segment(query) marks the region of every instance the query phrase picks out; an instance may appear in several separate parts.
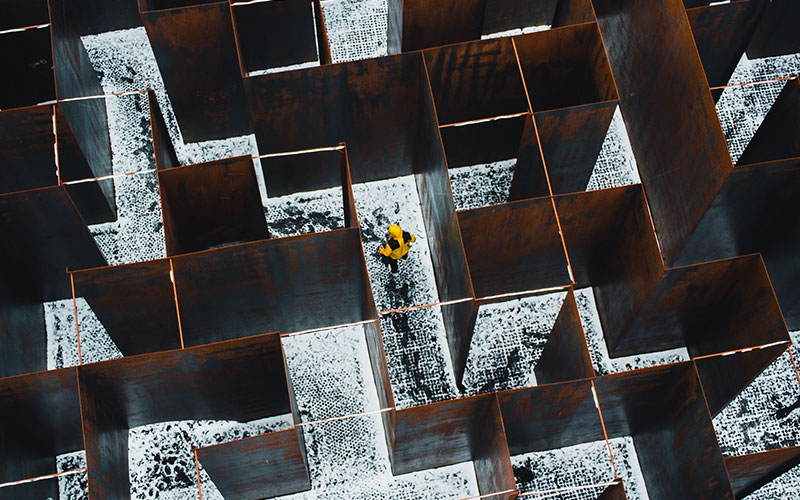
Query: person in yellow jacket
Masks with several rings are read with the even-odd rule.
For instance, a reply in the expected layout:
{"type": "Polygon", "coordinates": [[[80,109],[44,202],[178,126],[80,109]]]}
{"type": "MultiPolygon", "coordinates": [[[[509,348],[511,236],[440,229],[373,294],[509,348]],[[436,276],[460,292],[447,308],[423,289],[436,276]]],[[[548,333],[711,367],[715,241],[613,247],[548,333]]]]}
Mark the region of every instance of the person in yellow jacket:
{"type": "Polygon", "coordinates": [[[398,260],[407,258],[411,243],[416,242],[416,237],[407,231],[403,231],[399,225],[393,224],[388,227],[387,239],[386,243],[378,249],[382,262],[390,267],[392,273],[396,275],[399,271],[398,266],[398,260]]]}

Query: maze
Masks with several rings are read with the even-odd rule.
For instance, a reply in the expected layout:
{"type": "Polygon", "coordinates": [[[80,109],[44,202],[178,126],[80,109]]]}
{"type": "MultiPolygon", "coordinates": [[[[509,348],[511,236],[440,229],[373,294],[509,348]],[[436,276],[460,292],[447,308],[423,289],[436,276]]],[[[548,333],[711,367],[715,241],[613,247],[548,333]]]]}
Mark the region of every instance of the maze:
{"type": "Polygon", "coordinates": [[[255,0],[8,0],[0,2],[0,48],[4,63],[0,106],[0,499],[548,499],[767,499],[800,498],[800,218],[800,3],[796,0],[255,0]],[[396,276],[377,258],[387,227],[395,222],[418,237],[396,276]]]}

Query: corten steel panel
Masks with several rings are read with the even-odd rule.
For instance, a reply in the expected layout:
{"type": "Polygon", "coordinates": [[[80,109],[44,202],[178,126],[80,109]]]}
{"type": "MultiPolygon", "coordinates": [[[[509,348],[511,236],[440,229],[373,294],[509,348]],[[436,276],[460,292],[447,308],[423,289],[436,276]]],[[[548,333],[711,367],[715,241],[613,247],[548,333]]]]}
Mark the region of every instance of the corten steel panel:
{"type": "Polygon", "coordinates": [[[141,15],[166,88],[173,106],[184,139],[188,142],[195,142],[249,134],[251,129],[233,32],[229,2],[215,3],[175,9],[150,11],[142,9],[141,15]]]}
{"type": "Polygon", "coordinates": [[[267,225],[251,156],[241,156],[158,171],[159,190],[163,207],[164,229],[167,255],[171,256],[208,249],[228,244],[255,241],[268,238],[267,225]]]}
{"type": "Polygon", "coordinates": [[[679,0],[656,0],[645,2],[630,0],[594,0],[594,6],[608,57],[620,95],[620,104],[641,178],[644,185],[665,261],[669,266],[676,260],[682,247],[732,170],[731,160],[683,6],[679,0]]]}
{"type": "Polygon", "coordinates": [[[767,4],[766,0],[735,1],[729,4],[701,7],[687,10],[688,18],[709,85],[713,87],[726,85],[730,78],[758,24],[761,15],[767,4]]]}
{"type": "Polygon", "coordinates": [[[684,249],[678,262],[681,265],[758,252],[762,253],[780,304],[790,329],[800,328],[800,289],[796,285],[800,270],[800,263],[796,260],[797,250],[800,246],[800,222],[795,215],[800,211],[800,200],[796,194],[800,188],[800,159],[737,167],[698,226],[684,249]]]}
{"type": "Polygon", "coordinates": [[[106,264],[87,227],[64,189],[60,187],[53,187],[0,196],[0,234],[5,235],[0,242],[0,254],[4,255],[1,273],[7,275],[10,282],[31,290],[30,296],[41,301],[50,301],[72,297],[69,282],[65,277],[67,267],[73,270],[102,266],[106,264]]]}
{"type": "Polygon", "coordinates": [[[800,103],[800,79],[796,78],[787,82],[777,99],[759,127],[756,133],[739,159],[736,165],[745,165],[782,159],[800,157],[800,103]]]}
{"type": "Polygon", "coordinates": [[[0,3],[0,10],[3,14],[3,18],[0,22],[0,31],[20,28],[50,23],[47,0],[30,0],[23,2],[16,0],[2,0],[0,3]]]}
{"type": "MultiPolygon", "coordinates": [[[[420,78],[425,82],[419,105],[420,122],[417,131],[417,139],[413,161],[416,186],[420,201],[422,216],[426,231],[438,293],[439,300],[443,302],[474,297],[473,292],[450,184],[448,171],[441,138],[437,125],[432,96],[423,70],[420,78]]],[[[457,383],[461,382],[472,336],[470,321],[473,308],[457,305],[443,307],[442,311],[449,349],[457,383]]]]}
{"type": "MultiPolygon", "coordinates": [[[[353,190],[353,185],[348,156],[346,148],[339,151],[339,157],[340,173],[342,180],[342,195],[344,207],[344,223],[347,228],[355,227],[360,228],[353,190]]],[[[366,260],[364,257],[364,266],[366,266],[366,260]]],[[[370,285],[370,296],[372,294],[370,285]]]]}
{"type": "Polygon", "coordinates": [[[478,41],[443,47],[423,51],[433,92],[439,123],[443,125],[516,113],[521,113],[528,110],[527,102],[511,39],[505,38],[478,41]]]}
{"type": "Polygon", "coordinates": [[[800,22],[800,6],[795,0],[771,0],[747,49],[747,55],[750,59],[792,54],[800,52],[800,39],[797,35],[797,27],[800,22]]]}
{"type": "Polygon", "coordinates": [[[308,468],[304,459],[305,449],[298,435],[304,431],[299,427],[196,449],[199,461],[226,500],[255,500],[290,494],[310,489],[311,485],[308,468]]]}
{"type": "Polygon", "coordinates": [[[379,321],[372,321],[364,325],[365,335],[370,361],[371,368],[377,391],[379,403],[381,408],[393,408],[395,405],[386,355],[381,331],[379,321]]]}
{"type": "Polygon", "coordinates": [[[276,197],[294,193],[325,189],[342,186],[343,182],[340,161],[341,154],[339,150],[329,150],[282,156],[261,158],[260,160],[265,184],[270,197],[276,197]]]}
{"type": "Polygon", "coordinates": [[[593,10],[591,0],[559,0],[554,15],[552,26],[555,28],[574,24],[578,24],[595,21],[594,11],[593,10]]]}
{"type": "Polygon", "coordinates": [[[648,492],[652,498],[733,499],[733,494],[708,410],[705,403],[693,363],[678,363],[598,378],[595,382],[596,390],[609,438],[632,435],[648,492]]]}
{"type": "Polygon", "coordinates": [[[503,160],[513,159],[517,157],[525,123],[526,115],[512,118],[485,122],[465,126],[449,127],[442,127],[440,131],[449,168],[490,163],[503,160]]]}
{"type": "Polygon", "coordinates": [[[560,448],[604,439],[600,416],[594,403],[589,380],[547,385],[528,388],[497,392],[511,455],[535,451],[541,451],[560,448]]]}
{"type": "Polygon", "coordinates": [[[614,485],[607,487],[605,491],[598,497],[598,500],[627,500],[627,498],[624,487],[623,483],[619,483],[614,485]]]}
{"type": "Polygon", "coordinates": [[[316,41],[320,65],[330,64],[332,63],[332,59],[329,40],[327,30],[327,26],[324,20],[324,13],[321,4],[321,0],[314,0],[313,3],[315,28],[316,32],[316,41]]]}
{"type": "Polygon", "coordinates": [[[402,52],[403,20],[403,0],[387,0],[387,54],[396,54],[402,52]]]}
{"type": "Polygon", "coordinates": [[[589,23],[513,37],[534,112],[605,101],[616,99],[617,95],[613,78],[596,23],[589,23]]]}
{"type": "Polygon", "coordinates": [[[372,59],[249,78],[245,80],[255,133],[260,153],[264,154],[330,146],[346,141],[353,182],[358,183],[410,174],[412,170],[413,156],[418,127],[418,101],[420,97],[421,56],[418,52],[372,59]]]}
{"type": "Polygon", "coordinates": [[[447,0],[436,2],[431,2],[427,0],[389,0],[389,10],[402,9],[402,20],[399,26],[395,27],[396,22],[389,25],[393,27],[390,33],[397,31],[402,32],[401,43],[402,52],[406,52],[460,42],[480,39],[482,33],[483,21],[486,0],[447,0]]]}
{"type": "Polygon", "coordinates": [[[53,105],[43,105],[0,112],[0,149],[2,156],[0,163],[0,193],[6,193],[58,185],[54,151],[55,136],[53,130],[53,105]]]}
{"type": "Polygon", "coordinates": [[[788,332],[760,254],[670,269],[626,329],[616,338],[606,334],[612,356],[656,351],[685,345],[693,357],[758,346],[780,341],[788,341],[788,332]]]}
{"type": "Polygon", "coordinates": [[[0,290],[0,341],[3,345],[0,355],[0,377],[6,377],[45,370],[47,369],[47,336],[41,299],[37,298],[38,292],[27,291],[25,281],[19,281],[27,279],[26,272],[15,275],[3,268],[0,272],[2,283],[0,290]]]}
{"type": "Polygon", "coordinates": [[[317,39],[315,33],[315,23],[311,0],[286,0],[275,2],[264,2],[242,5],[233,5],[232,9],[241,61],[245,73],[254,71],[293,65],[317,60],[317,39]]]}
{"type": "Polygon", "coordinates": [[[485,0],[485,9],[482,33],[487,34],[495,33],[532,26],[549,25],[553,23],[554,14],[558,0],[485,0]]]}
{"type": "Polygon", "coordinates": [[[48,0],[54,29],[66,31],[75,36],[98,34],[113,31],[138,27],[142,25],[138,11],[137,0],[48,0]]]}
{"type": "Polygon", "coordinates": [[[581,325],[580,318],[572,289],[570,288],[550,333],[540,358],[535,366],[537,384],[547,384],[594,377],[594,373],[586,339],[581,325]]]}
{"type": "Polygon", "coordinates": [[[504,437],[500,411],[494,393],[439,402],[396,411],[395,441],[390,453],[393,474],[397,475],[481,458],[481,493],[493,493],[498,491],[495,487],[500,486],[502,490],[513,487],[513,476],[511,486],[507,486],[510,474],[510,459],[504,437]],[[488,472],[494,470],[498,477],[490,480],[488,472]]]}
{"type": "Polygon", "coordinates": [[[537,125],[551,187],[554,194],[571,193],[585,190],[590,178],[617,105],[617,100],[538,113],[533,115],[537,125]]]}
{"type": "Polygon", "coordinates": [[[72,274],[76,290],[76,296],[85,298],[113,341],[125,356],[156,352],[181,347],[178,319],[170,273],[170,265],[167,259],[81,271],[72,274]]]}
{"type": "MultiPolygon", "coordinates": [[[[113,178],[67,185],[66,189],[84,220],[88,224],[97,224],[116,220],[116,202],[113,178]]],[[[69,181],[91,179],[96,177],[71,129],[63,111],[63,106],[69,106],[73,103],[65,103],[55,106],[56,128],[56,133],[60,179],[62,183],[69,181]]],[[[101,175],[112,174],[110,163],[98,173],[101,175]]]]}
{"type": "Polygon", "coordinates": [[[629,186],[561,196],[556,197],[556,206],[577,287],[592,286],[606,337],[611,343],[634,316],[663,275],[664,269],[641,186],[629,186]]]}
{"type": "Polygon", "coordinates": [[[496,395],[492,395],[492,402],[483,423],[483,427],[479,432],[479,440],[474,446],[472,458],[475,470],[479,494],[489,496],[497,500],[509,500],[516,497],[516,484],[512,467],[509,449],[498,401],[496,395]],[[496,495],[492,493],[501,493],[496,495]]]}
{"type": "Polygon", "coordinates": [[[725,457],[725,464],[737,498],[743,498],[780,476],[800,463],[800,447],[796,446],[785,448],[777,449],[740,456],[725,457]]]}
{"type": "Polygon", "coordinates": [[[4,53],[2,86],[0,88],[0,109],[9,109],[34,105],[55,99],[56,95],[53,71],[53,55],[51,51],[50,28],[46,27],[39,29],[31,29],[19,32],[0,34],[0,52],[4,53]]]}
{"type": "Polygon", "coordinates": [[[211,4],[218,3],[220,0],[139,0],[138,2],[140,11],[152,11],[173,9],[187,7],[197,6],[205,4],[211,4]]]}
{"type": "Polygon", "coordinates": [[[540,198],[457,212],[476,298],[500,294],[534,290],[567,284],[571,282],[567,269],[567,263],[552,204],[549,198],[540,198]]]}
{"type": "MultiPolygon", "coordinates": [[[[41,480],[34,482],[25,483],[0,489],[0,499],[5,500],[29,500],[33,498],[57,498],[59,494],[59,482],[57,477],[45,480],[41,480]]],[[[55,459],[51,458],[47,460],[47,470],[53,473],[55,464],[55,459]]],[[[34,474],[34,476],[39,476],[39,474],[34,474]]]]}
{"type": "Polygon", "coordinates": [[[714,356],[694,360],[700,377],[707,404],[711,415],[715,416],[743,390],[768,366],[778,357],[786,351],[788,344],[781,344],[765,348],[723,356],[714,356]]]}
{"type": "Polygon", "coordinates": [[[241,337],[269,331],[294,332],[376,318],[374,303],[366,285],[367,279],[358,228],[352,228],[239,245],[172,258],[185,345],[197,345],[219,340],[241,337]]]}
{"type": "Polygon", "coordinates": [[[153,145],[155,165],[158,170],[162,170],[179,166],[180,164],[170,137],[154,91],[148,89],[147,98],[150,117],[151,136],[153,145]]]}
{"type": "Polygon", "coordinates": [[[520,144],[509,193],[509,201],[514,201],[551,195],[538,138],[531,114],[525,117],[525,123],[520,144]]]}

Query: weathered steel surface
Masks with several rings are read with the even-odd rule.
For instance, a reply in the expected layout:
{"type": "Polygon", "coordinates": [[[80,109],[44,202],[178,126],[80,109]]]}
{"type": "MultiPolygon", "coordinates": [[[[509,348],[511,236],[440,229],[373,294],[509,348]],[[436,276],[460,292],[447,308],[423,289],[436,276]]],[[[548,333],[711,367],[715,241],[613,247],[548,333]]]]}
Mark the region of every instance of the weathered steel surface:
{"type": "Polygon", "coordinates": [[[315,33],[315,22],[311,3],[307,0],[287,0],[276,2],[263,2],[240,5],[232,5],[233,18],[238,48],[244,73],[293,65],[317,60],[317,37],[315,33]]]}
{"type": "Polygon", "coordinates": [[[653,498],[668,498],[719,499],[733,500],[733,494],[708,410],[704,401],[696,370],[692,363],[678,363],[599,378],[594,382],[609,438],[632,435],[649,495],[653,498]]]}
{"type": "Polygon", "coordinates": [[[580,318],[572,289],[570,288],[548,338],[541,355],[535,366],[537,384],[541,385],[590,378],[595,376],[585,336],[581,324],[580,318]]]}
{"type": "Polygon", "coordinates": [[[343,324],[375,318],[374,305],[366,284],[367,279],[358,228],[352,228],[238,245],[172,258],[185,345],[189,346],[252,335],[270,331],[292,332],[343,324]]]}
{"type": "MultiPolygon", "coordinates": [[[[433,2],[426,0],[389,0],[390,12],[396,9],[402,13],[399,24],[396,20],[390,23],[391,28],[390,33],[397,39],[397,33],[402,33],[400,38],[402,51],[406,52],[449,44],[480,39],[483,29],[483,17],[486,0],[448,0],[433,2]]],[[[395,13],[390,19],[399,15],[395,13]]]]}
{"type": "Polygon", "coordinates": [[[737,498],[743,498],[772,481],[787,471],[800,464],[800,446],[795,446],[739,456],[725,457],[725,464],[737,498]]]}
{"type": "Polygon", "coordinates": [[[687,9],[688,18],[709,85],[714,87],[727,85],[731,76],[755,30],[762,13],[767,4],[766,0],[735,1],[727,4],[687,9]]]}
{"type": "Polygon", "coordinates": [[[513,37],[534,112],[612,100],[617,98],[614,82],[596,23],[589,23],[513,37]]]}
{"type": "Polygon", "coordinates": [[[270,197],[277,197],[300,192],[305,192],[342,186],[343,182],[340,161],[341,152],[337,150],[331,150],[264,158],[260,159],[265,184],[270,197]]]}
{"type": "Polygon", "coordinates": [[[54,59],[51,51],[50,34],[50,27],[39,29],[32,29],[24,31],[7,33],[0,35],[0,50],[3,54],[3,76],[0,88],[0,109],[9,109],[34,105],[44,102],[53,100],[56,96],[54,79],[52,67],[54,59]]]}
{"type": "Polygon", "coordinates": [[[535,451],[549,450],[604,439],[600,416],[595,406],[589,380],[546,385],[500,392],[498,395],[510,451],[512,455],[535,451]]]}
{"type": "MultiPolygon", "coordinates": [[[[324,13],[321,4],[321,0],[314,0],[313,4],[314,14],[314,18],[316,29],[317,46],[319,61],[321,65],[330,64],[332,63],[332,59],[329,40],[327,30],[327,26],[324,20],[324,13]]],[[[394,53],[390,51],[387,53],[394,53]]]]}
{"type": "Polygon", "coordinates": [[[567,271],[567,264],[551,201],[547,197],[486,207],[459,212],[458,216],[474,289],[477,297],[533,290],[569,284],[571,281],[567,271]]]}
{"type": "Polygon", "coordinates": [[[554,28],[575,24],[579,24],[589,22],[594,22],[595,18],[591,0],[559,0],[555,11],[552,26],[554,28]]]}
{"type": "Polygon", "coordinates": [[[441,125],[524,112],[528,110],[527,102],[511,39],[508,37],[460,44],[423,51],[427,66],[439,121],[441,125]]]}
{"type": "Polygon", "coordinates": [[[483,122],[466,126],[442,127],[440,131],[449,168],[489,163],[516,158],[518,154],[526,119],[526,115],[512,118],[483,122]]]}
{"type": "Polygon", "coordinates": [[[138,10],[137,0],[48,0],[54,29],[66,29],[72,34],[77,36],[95,34],[138,27],[142,25],[138,10]]]}
{"type": "Polygon", "coordinates": [[[585,190],[592,173],[618,102],[614,100],[538,113],[534,114],[543,151],[551,188],[555,194],[578,192],[585,190]]]}
{"type": "Polygon", "coordinates": [[[555,197],[556,206],[575,281],[579,287],[592,286],[605,335],[611,350],[616,346],[615,341],[622,330],[635,315],[663,275],[664,270],[656,239],[641,186],[629,186],[555,197]]]}
{"type": "Polygon", "coordinates": [[[395,402],[391,385],[390,375],[379,321],[373,321],[364,324],[366,342],[370,359],[371,368],[377,391],[379,403],[381,408],[391,408],[395,406],[395,402]]]}
{"type": "Polygon", "coordinates": [[[475,471],[479,494],[498,500],[509,500],[516,497],[516,484],[512,466],[508,444],[496,395],[493,395],[490,405],[483,422],[483,428],[479,430],[478,441],[473,446],[472,458],[475,471]],[[492,493],[501,493],[496,495],[492,493]]]}
{"type": "Polygon", "coordinates": [[[304,431],[299,427],[197,449],[198,460],[209,475],[217,488],[226,500],[254,500],[290,494],[310,489],[311,485],[308,468],[304,457],[305,449],[299,436],[304,431]]]}
{"type": "Polygon", "coordinates": [[[9,282],[30,291],[29,296],[48,301],[69,298],[71,294],[69,280],[65,280],[65,270],[68,266],[72,270],[103,266],[105,261],[81,217],[64,189],[60,187],[53,187],[0,196],[0,233],[4,236],[0,241],[0,254],[4,255],[0,272],[8,276],[9,282]]]}
{"type": "Polygon", "coordinates": [[[261,240],[268,237],[267,226],[252,159],[249,155],[158,171],[159,188],[162,204],[167,256],[204,250],[228,244],[261,240]]]}
{"type": "Polygon", "coordinates": [[[700,377],[707,404],[711,415],[715,416],[724,408],[768,366],[787,350],[787,344],[777,345],[746,352],[740,352],[733,355],[708,357],[694,360],[700,377]]]}
{"type": "Polygon", "coordinates": [[[244,135],[252,132],[249,120],[231,19],[231,12],[228,1],[180,8],[169,8],[165,10],[145,10],[150,5],[141,5],[141,15],[182,133],[188,143],[244,135]]]}
{"type": "Polygon", "coordinates": [[[0,10],[3,14],[2,20],[0,20],[0,31],[40,25],[49,23],[49,17],[48,4],[47,0],[29,0],[25,2],[21,2],[17,0],[2,0],[0,3],[0,10]]]}
{"type": "Polygon", "coordinates": [[[150,117],[151,137],[153,145],[155,165],[158,170],[162,170],[179,166],[180,165],[165,122],[162,114],[154,90],[147,90],[147,99],[150,117]]]}
{"type": "Polygon", "coordinates": [[[422,62],[419,52],[248,78],[244,80],[260,154],[264,154],[330,146],[346,142],[353,181],[357,183],[411,174],[414,152],[419,131],[418,114],[421,86],[422,62]]]}
{"type": "Polygon", "coordinates": [[[620,95],[620,104],[641,178],[645,188],[665,261],[669,266],[676,260],[684,244],[732,170],[732,164],[683,6],[679,0],[656,0],[645,2],[630,0],[594,0],[594,6],[608,57],[620,95]]]}
{"type": "Polygon", "coordinates": [[[4,194],[31,189],[58,185],[58,180],[53,147],[55,140],[53,129],[53,105],[43,105],[0,112],[0,149],[2,156],[0,163],[0,193],[4,194]]]}
{"type": "Polygon", "coordinates": [[[787,82],[777,99],[767,114],[756,133],[739,159],[737,166],[783,159],[800,157],[800,103],[800,79],[796,78],[787,82]]]}
{"type": "Polygon", "coordinates": [[[747,56],[751,59],[792,54],[800,52],[800,39],[797,35],[797,27],[800,22],[800,4],[793,0],[771,0],[747,49],[747,56]]]}
{"type": "Polygon", "coordinates": [[[41,300],[38,290],[29,290],[36,285],[26,283],[26,273],[15,274],[17,269],[2,268],[0,272],[0,340],[4,346],[0,353],[0,378],[47,370],[47,336],[41,300]]]}
{"type": "Polygon", "coordinates": [[[685,345],[692,356],[713,354],[788,340],[788,333],[760,254],[671,269],[667,271],[664,278],[653,291],[636,316],[618,336],[611,332],[606,334],[612,356],[667,349],[685,345]]]}
{"type": "Polygon", "coordinates": [[[551,194],[539,144],[539,139],[537,135],[532,116],[527,114],[520,144],[509,193],[509,201],[515,201],[546,196],[551,194]]]}
{"type": "Polygon", "coordinates": [[[128,356],[181,348],[178,320],[172,284],[170,277],[170,265],[167,259],[80,271],[72,274],[76,289],[76,296],[85,298],[91,308],[123,355],[128,356]]]}
{"type": "Polygon", "coordinates": [[[552,24],[558,0],[485,0],[485,10],[483,19],[482,34],[488,34],[502,32],[514,29],[552,24]]]}
{"type": "Polygon", "coordinates": [[[627,500],[627,498],[624,487],[623,483],[618,483],[618,484],[610,486],[598,497],[598,500],[627,500]]]}

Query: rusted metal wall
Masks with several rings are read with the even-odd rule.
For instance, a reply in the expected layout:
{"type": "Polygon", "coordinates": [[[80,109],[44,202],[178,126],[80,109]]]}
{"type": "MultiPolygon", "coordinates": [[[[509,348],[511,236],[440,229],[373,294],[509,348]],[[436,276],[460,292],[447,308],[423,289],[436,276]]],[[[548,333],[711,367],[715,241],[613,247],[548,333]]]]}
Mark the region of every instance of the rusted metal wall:
{"type": "Polygon", "coordinates": [[[573,290],[570,288],[553,326],[540,358],[536,363],[535,370],[538,385],[590,378],[595,377],[585,335],[582,328],[573,290]]]}
{"type": "Polygon", "coordinates": [[[738,456],[726,457],[725,462],[737,498],[743,498],[755,491],[794,467],[800,464],[800,447],[796,446],[772,450],[764,452],[738,456]]]}

